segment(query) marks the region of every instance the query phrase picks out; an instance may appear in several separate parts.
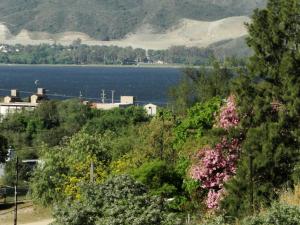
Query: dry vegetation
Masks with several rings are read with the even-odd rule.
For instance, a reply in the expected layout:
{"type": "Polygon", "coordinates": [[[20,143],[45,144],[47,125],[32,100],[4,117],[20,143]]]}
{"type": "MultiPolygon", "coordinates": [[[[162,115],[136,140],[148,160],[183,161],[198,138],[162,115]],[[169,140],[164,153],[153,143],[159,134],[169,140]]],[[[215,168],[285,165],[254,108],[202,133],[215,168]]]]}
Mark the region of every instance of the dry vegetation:
{"type": "Polygon", "coordinates": [[[295,186],[294,190],[292,190],[286,191],[282,193],[280,198],[280,202],[293,206],[300,206],[300,184],[299,184],[295,186]]]}

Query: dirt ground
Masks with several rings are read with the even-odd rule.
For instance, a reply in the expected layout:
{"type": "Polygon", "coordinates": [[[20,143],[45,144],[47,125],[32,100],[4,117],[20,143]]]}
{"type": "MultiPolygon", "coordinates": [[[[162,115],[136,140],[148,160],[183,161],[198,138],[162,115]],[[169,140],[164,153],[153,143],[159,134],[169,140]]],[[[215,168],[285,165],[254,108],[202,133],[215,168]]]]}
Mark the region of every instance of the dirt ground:
{"type": "MultiPolygon", "coordinates": [[[[19,204],[18,217],[18,224],[23,225],[48,225],[53,221],[51,217],[51,211],[48,209],[41,208],[35,207],[30,203],[19,204]]],[[[5,208],[2,207],[0,210],[0,225],[13,225],[14,221],[14,214],[13,207],[5,208]]]]}
{"type": "Polygon", "coordinates": [[[52,222],[54,221],[50,219],[45,219],[47,220],[42,220],[38,222],[29,223],[23,224],[21,225],[48,225],[52,222]]]}

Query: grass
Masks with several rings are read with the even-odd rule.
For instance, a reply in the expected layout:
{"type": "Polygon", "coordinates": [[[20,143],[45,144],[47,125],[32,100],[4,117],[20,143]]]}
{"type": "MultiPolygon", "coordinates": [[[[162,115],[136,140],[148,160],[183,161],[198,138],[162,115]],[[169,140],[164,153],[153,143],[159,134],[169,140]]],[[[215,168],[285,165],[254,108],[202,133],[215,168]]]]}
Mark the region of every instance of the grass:
{"type": "Polygon", "coordinates": [[[294,190],[289,190],[282,193],[280,197],[280,202],[293,206],[300,206],[300,184],[296,184],[298,185],[295,185],[294,190]]]}

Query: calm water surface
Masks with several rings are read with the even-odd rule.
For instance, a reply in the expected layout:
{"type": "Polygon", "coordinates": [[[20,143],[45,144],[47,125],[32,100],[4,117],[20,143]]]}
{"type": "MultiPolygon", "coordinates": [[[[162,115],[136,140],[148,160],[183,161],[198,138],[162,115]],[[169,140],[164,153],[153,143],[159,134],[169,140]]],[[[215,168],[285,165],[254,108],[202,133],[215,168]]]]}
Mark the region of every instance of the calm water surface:
{"type": "Polygon", "coordinates": [[[140,103],[146,103],[150,102],[160,104],[166,102],[168,89],[179,82],[181,72],[179,69],[171,68],[151,68],[117,67],[70,67],[48,66],[0,66],[0,96],[4,96],[8,94],[10,89],[16,88],[23,92],[21,93],[22,97],[29,96],[36,88],[35,81],[38,80],[39,86],[46,88],[51,98],[60,98],[79,97],[80,91],[83,96],[92,100],[100,98],[100,94],[102,89],[106,90],[107,98],[109,102],[111,98],[111,90],[115,90],[115,99],[118,100],[120,95],[135,95],[140,103]]]}

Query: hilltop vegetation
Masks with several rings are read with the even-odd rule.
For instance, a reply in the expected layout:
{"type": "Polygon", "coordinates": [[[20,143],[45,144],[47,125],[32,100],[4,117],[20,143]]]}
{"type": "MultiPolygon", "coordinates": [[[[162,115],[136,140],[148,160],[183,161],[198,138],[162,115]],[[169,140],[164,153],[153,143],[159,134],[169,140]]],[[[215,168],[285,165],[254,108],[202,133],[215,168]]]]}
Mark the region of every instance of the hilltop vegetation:
{"type": "Polygon", "coordinates": [[[144,24],[152,24],[156,30],[164,30],[175,24],[182,18],[201,20],[216,20],[231,16],[249,15],[255,8],[264,6],[266,1],[262,0],[219,0],[215,1],[205,0],[150,0],[91,0],[87,1],[75,0],[66,0],[62,1],[56,0],[2,0],[0,3],[0,21],[5,22],[14,34],[18,33],[21,29],[26,29],[30,31],[42,31],[52,33],[56,33],[68,31],[76,31],[85,33],[97,39],[105,40],[116,39],[123,37],[137,28],[144,24]]]}

